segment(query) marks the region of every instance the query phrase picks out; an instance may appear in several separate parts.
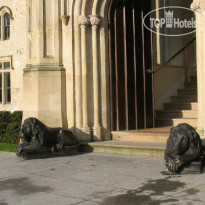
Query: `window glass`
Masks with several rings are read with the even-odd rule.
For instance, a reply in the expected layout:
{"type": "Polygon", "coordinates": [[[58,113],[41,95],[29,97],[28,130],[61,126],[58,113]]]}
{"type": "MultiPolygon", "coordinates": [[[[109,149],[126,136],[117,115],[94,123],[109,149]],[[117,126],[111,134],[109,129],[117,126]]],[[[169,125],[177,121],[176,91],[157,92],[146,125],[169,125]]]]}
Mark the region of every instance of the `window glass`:
{"type": "Polygon", "coordinates": [[[5,73],[5,103],[10,103],[11,101],[11,95],[10,80],[10,73],[5,73]]]}
{"type": "Polygon", "coordinates": [[[4,69],[10,69],[10,62],[5,62],[4,65],[4,69]]]}
{"type": "Polygon", "coordinates": [[[0,71],[2,68],[2,63],[0,63],[0,71]]]}
{"type": "Polygon", "coordinates": [[[8,13],[4,15],[4,39],[6,40],[10,38],[10,16],[8,13]]]}

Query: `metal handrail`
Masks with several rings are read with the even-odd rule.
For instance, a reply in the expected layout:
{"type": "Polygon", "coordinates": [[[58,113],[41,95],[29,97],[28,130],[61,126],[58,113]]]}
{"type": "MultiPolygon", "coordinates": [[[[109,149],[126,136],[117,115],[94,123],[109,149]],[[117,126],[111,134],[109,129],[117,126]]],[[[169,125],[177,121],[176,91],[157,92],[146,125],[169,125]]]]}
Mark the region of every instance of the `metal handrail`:
{"type": "Polygon", "coordinates": [[[152,69],[149,69],[145,72],[152,74],[157,74],[159,72],[171,61],[183,51],[191,44],[197,39],[195,38],[194,38],[189,42],[181,49],[169,59],[159,68],[155,71],[152,71],[152,69]]]}

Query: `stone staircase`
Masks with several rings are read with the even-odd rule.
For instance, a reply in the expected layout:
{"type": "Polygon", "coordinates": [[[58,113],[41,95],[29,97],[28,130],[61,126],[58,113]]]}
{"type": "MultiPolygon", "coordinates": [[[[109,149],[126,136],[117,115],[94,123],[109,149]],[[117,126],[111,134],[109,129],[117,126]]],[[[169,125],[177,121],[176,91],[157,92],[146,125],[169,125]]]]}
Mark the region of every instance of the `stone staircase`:
{"type": "Polygon", "coordinates": [[[197,80],[196,76],[192,76],[188,88],[180,89],[179,88],[177,96],[171,96],[171,102],[165,103],[164,104],[164,108],[165,109],[156,111],[156,127],[173,126],[175,126],[180,123],[187,123],[191,125],[196,128],[197,126],[198,105],[197,100],[197,80]]]}

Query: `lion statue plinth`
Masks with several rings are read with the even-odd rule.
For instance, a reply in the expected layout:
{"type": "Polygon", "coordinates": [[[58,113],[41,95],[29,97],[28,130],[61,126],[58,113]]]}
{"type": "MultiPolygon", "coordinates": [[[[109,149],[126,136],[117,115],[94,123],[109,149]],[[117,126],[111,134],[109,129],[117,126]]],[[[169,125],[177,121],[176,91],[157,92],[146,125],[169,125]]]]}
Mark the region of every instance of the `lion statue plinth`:
{"type": "Polygon", "coordinates": [[[74,136],[72,132],[68,130],[60,128],[52,128],[48,127],[36,118],[27,118],[24,122],[22,126],[22,128],[20,132],[20,138],[22,142],[18,147],[16,153],[17,156],[25,158],[28,153],[31,154],[31,153],[35,155],[35,154],[39,153],[50,154],[63,152],[65,150],[70,150],[75,149],[79,147],[79,143],[78,138],[74,136]]]}
{"type": "Polygon", "coordinates": [[[167,141],[167,144],[165,152],[165,164],[169,171],[171,172],[180,174],[183,170],[185,167],[189,167],[190,166],[192,162],[200,162],[200,172],[202,173],[204,165],[204,148],[202,144],[202,141],[199,135],[193,127],[185,123],[182,123],[170,129],[170,135],[167,141]]]}

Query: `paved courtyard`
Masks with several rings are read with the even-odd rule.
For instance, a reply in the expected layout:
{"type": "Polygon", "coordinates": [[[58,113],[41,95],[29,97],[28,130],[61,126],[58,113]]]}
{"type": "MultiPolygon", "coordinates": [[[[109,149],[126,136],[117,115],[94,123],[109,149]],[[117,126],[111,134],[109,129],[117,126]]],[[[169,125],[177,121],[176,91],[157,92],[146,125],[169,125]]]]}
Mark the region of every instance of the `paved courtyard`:
{"type": "Polygon", "coordinates": [[[36,205],[40,204],[45,205],[55,204],[60,205],[69,205],[73,204],[84,205],[120,205],[173,204],[205,204],[205,174],[199,174],[197,167],[193,166],[180,175],[174,175],[168,174],[165,167],[163,158],[145,157],[128,156],[105,154],[90,153],[67,157],[63,157],[44,159],[40,159],[23,161],[16,157],[14,153],[0,152],[0,205],[36,205]]]}

